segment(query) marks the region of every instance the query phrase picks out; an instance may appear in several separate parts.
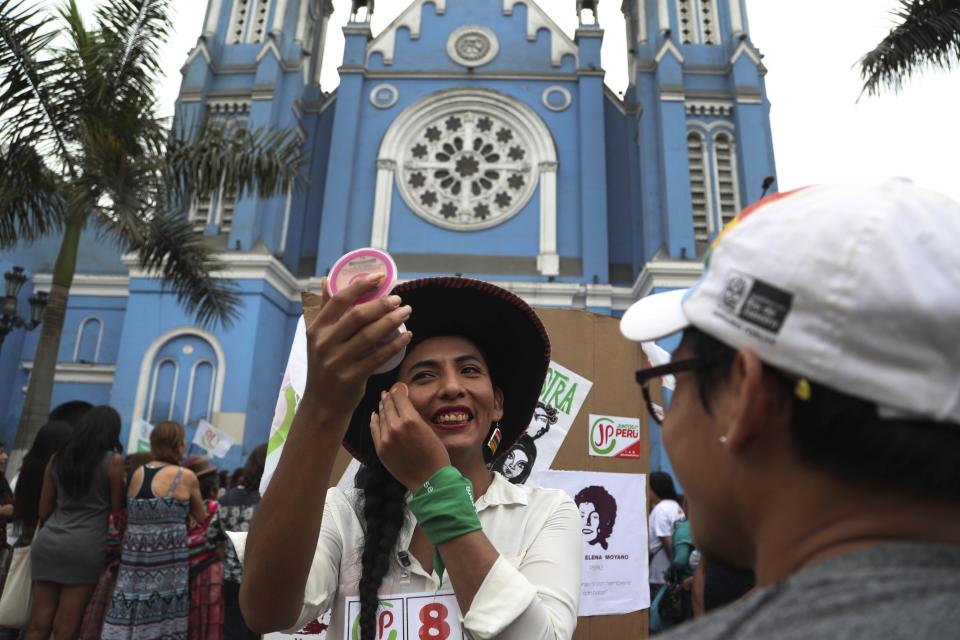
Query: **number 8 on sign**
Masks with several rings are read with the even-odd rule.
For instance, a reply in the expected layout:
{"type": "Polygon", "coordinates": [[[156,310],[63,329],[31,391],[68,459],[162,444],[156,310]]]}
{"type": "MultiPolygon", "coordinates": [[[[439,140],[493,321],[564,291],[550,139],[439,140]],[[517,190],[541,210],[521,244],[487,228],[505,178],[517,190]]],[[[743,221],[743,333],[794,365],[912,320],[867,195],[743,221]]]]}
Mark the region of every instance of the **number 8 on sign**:
{"type": "Polygon", "coordinates": [[[430,603],[421,608],[419,614],[419,618],[421,625],[419,632],[419,636],[420,640],[448,640],[451,630],[450,626],[446,621],[449,613],[447,607],[439,603],[430,603]]]}

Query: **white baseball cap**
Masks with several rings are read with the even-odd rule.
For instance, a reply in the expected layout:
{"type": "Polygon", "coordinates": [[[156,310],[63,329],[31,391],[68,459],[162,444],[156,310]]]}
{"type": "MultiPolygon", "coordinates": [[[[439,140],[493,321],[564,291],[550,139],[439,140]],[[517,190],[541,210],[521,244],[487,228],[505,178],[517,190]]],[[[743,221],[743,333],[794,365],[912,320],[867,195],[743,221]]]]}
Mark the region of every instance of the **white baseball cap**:
{"type": "Polygon", "coordinates": [[[762,361],[797,376],[879,405],[881,415],[918,417],[960,424],[960,203],[899,178],[880,183],[814,186],[768,197],[743,211],[717,238],[706,258],[703,278],[691,289],[653,295],[632,304],[619,323],[623,335],[633,341],[651,341],[693,326],[732,347],[751,349],[762,361]]]}

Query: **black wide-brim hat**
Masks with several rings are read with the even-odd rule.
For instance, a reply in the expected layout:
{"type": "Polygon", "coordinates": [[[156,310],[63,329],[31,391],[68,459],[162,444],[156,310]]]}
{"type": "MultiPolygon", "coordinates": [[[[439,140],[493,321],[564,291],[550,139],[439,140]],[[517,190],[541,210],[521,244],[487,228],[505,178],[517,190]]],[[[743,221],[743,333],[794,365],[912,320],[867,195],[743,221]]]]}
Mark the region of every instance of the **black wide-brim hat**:
{"type": "MultiPolygon", "coordinates": [[[[548,335],[537,313],[518,296],[504,289],[483,281],[459,277],[434,277],[409,281],[394,288],[393,293],[400,296],[403,304],[412,306],[412,315],[404,324],[413,334],[412,342],[407,348],[408,353],[418,344],[432,337],[445,336],[461,336],[474,343],[486,359],[494,386],[500,388],[504,397],[503,415],[498,425],[502,435],[497,454],[507,451],[526,430],[532,418],[550,361],[551,349],[548,335]]],[[[390,388],[397,381],[398,369],[369,378],[365,393],[353,414],[343,444],[361,463],[376,456],[369,425],[371,413],[377,411],[381,392],[390,388]]],[[[483,451],[488,463],[494,459],[484,440],[483,451]]]]}

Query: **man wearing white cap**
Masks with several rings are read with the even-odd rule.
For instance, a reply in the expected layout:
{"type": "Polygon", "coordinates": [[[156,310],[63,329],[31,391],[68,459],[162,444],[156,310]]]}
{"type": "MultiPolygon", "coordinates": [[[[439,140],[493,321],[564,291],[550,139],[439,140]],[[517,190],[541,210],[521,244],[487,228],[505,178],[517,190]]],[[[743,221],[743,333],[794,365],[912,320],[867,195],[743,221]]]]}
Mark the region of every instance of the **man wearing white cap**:
{"type": "Polygon", "coordinates": [[[758,589],[737,603],[677,629],[677,638],[960,638],[960,204],[900,179],[879,184],[819,186],[773,196],[744,211],[718,238],[707,258],[704,276],[693,289],[651,296],[634,304],[622,318],[621,332],[632,341],[654,340],[682,330],[684,335],[669,364],[637,372],[654,421],[647,383],[656,377],[673,373],[677,386],[662,422],[663,442],[688,499],[695,542],[705,556],[755,570],[758,589]]]}

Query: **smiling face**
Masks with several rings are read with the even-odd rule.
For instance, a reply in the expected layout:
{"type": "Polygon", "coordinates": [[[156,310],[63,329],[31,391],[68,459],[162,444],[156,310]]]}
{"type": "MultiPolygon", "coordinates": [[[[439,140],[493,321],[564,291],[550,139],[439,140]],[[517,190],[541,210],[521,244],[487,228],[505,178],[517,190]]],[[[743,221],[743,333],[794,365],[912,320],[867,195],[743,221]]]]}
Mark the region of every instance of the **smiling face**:
{"type": "Polygon", "coordinates": [[[520,476],[524,471],[529,463],[529,459],[527,455],[524,451],[517,449],[512,449],[506,454],[503,465],[503,472],[504,476],[511,480],[520,476]]]}
{"type": "Polygon", "coordinates": [[[579,506],[582,528],[581,532],[588,543],[592,544],[596,542],[598,535],[600,517],[594,504],[590,502],[582,502],[579,506]]]}
{"type": "Polygon", "coordinates": [[[503,417],[503,399],[501,391],[494,387],[486,361],[475,345],[467,339],[456,336],[444,336],[427,339],[409,351],[400,368],[398,380],[408,384],[410,401],[426,422],[432,426],[454,460],[458,459],[482,462],[484,441],[492,423],[503,417]]]}

